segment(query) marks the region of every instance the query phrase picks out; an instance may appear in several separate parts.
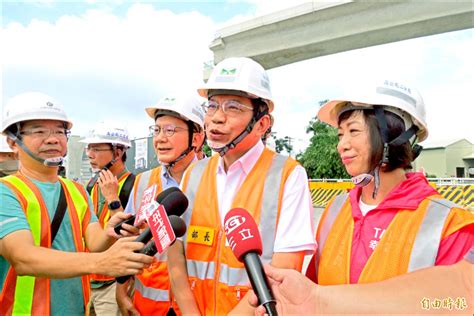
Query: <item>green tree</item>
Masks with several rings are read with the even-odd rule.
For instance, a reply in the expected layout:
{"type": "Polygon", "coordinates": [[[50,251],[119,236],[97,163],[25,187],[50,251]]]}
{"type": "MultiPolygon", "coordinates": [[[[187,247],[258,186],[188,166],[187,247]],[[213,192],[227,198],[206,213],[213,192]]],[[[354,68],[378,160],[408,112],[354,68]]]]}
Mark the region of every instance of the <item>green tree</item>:
{"type": "Polygon", "coordinates": [[[203,152],[205,153],[207,157],[211,157],[212,155],[212,151],[208,145],[205,141],[202,147],[203,152]]]}
{"type": "MultiPolygon", "coordinates": [[[[310,141],[310,144],[304,152],[297,155],[297,159],[307,171],[309,178],[347,178],[349,177],[340,159],[336,148],[338,141],[337,129],[334,128],[316,119],[312,119],[309,123],[309,125],[306,130],[306,134],[313,134],[310,141]]],[[[320,106],[328,101],[322,101],[318,103],[320,106]]]]}
{"type": "Polygon", "coordinates": [[[278,153],[285,151],[289,154],[293,151],[293,147],[291,144],[291,140],[289,136],[285,136],[284,138],[278,138],[274,135],[272,133],[271,137],[274,138],[275,142],[275,151],[278,153]]]}

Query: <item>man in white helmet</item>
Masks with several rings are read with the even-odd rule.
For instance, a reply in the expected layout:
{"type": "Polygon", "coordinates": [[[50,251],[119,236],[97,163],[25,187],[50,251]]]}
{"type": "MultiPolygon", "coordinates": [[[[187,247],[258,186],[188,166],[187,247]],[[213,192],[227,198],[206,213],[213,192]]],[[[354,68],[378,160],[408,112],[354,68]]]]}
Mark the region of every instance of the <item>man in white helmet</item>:
{"type": "Polygon", "coordinates": [[[224,219],[229,210],[238,207],[246,209],[254,218],[259,228],[263,241],[263,261],[278,267],[290,268],[301,271],[305,254],[314,252],[316,245],[314,239],[312,219],[313,210],[305,170],[292,158],[282,156],[265,147],[261,139],[271,125],[270,114],[274,107],[268,77],[262,66],[248,58],[228,58],[216,65],[207,83],[198,92],[209,101],[205,105],[205,127],[208,145],[216,154],[208,160],[201,160],[188,169],[181,185],[189,200],[189,208],[183,215],[188,228],[186,237],[174,244],[168,252],[173,293],[183,314],[221,315],[233,312],[237,314],[251,313],[253,309],[245,297],[249,287],[249,281],[243,265],[237,261],[226,243],[224,229],[224,219]]]}
{"type": "MultiPolygon", "coordinates": [[[[137,176],[130,200],[124,212],[136,214],[140,207],[141,200],[144,191],[152,186],[156,186],[155,195],[171,187],[178,187],[185,171],[192,162],[197,160],[196,151],[200,149],[204,138],[203,129],[204,113],[201,106],[203,101],[196,95],[175,97],[166,97],[162,99],[155,105],[146,109],[147,114],[154,120],[154,124],[150,126],[150,132],[153,137],[153,143],[160,166],[137,176]]],[[[127,285],[117,285],[117,301],[123,314],[144,315],[174,315],[177,311],[177,306],[173,300],[171,294],[168,276],[167,259],[166,252],[162,255],[156,255],[154,263],[135,278],[133,302],[127,295],[127,285]]]]}
{"type": "Polygon", "coordinates": [[[16,314],[51,315],[76,315],[86,313],[90,295],[89,274],[94,273],[115,276],[137,273],[152,261],[145,255],[133,252],[143,247],[142,243],[134,242],[135,237],[123,238],[115,243],[117,235],[113,233],[113,225],[129,217],[122,213],[117,214],[111,218],[106,230],[102,230],[93,211],[90,199],[82,186],[70,180],[58,177],[58,167],[66,154],[67,142],[72,124],[65,114],[62,106],[45,94],[34,92],[27,92],[11,98],[5,106],[2,123],[2,133],[8,137],[8,143],[21,162],[18,173],[0,179],[0,199],[2,203],[0,210],[0,272],[1,291],[0,300],[0,314],[5,315],[16,314]],[[87,247],[91,253],[86,252],[87,247]]]}
{"type": "Polygon", "coordinates": [[[0,135],[0,177],[2,177],[15,173],[18,169],[18,160],[12,150],[8,145],[6,139],[5,135],[0,135]]]}
{"type": "MultiPolygon", "coordinates": [[[[102,121],[97,124],[89,136],[79,142],[87,144],[86,153],[90,160],[91,166],[95,174],[88,183],[87,190],[90,194],[96,214],[102,227],[106,227],[107,223],[111,216],[123,210],[123,206],[127,205],[130,193],[132,189],[135,177],[132,173],[128,171],[125,165],[127,149],[131,147],[131,143],[127,128],[120,123],[115,121],[102,121]]],[[[91,275],[91,314],[102,315],[119,315],[119,310],[115,296],[116,288],[115,278],[105,275],[94,275],[91,275]]]]}

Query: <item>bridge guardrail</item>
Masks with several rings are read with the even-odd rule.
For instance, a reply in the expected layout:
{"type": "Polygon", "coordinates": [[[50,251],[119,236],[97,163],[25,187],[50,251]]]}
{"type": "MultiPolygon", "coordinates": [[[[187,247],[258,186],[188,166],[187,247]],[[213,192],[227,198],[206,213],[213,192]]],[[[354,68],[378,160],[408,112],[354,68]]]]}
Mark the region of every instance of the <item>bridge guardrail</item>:
{"type": "MultiPolygon", "coordinates": [[[[428,180],[433,187],[438,190],[441,196],[455,203],[468,210],[474,211],[474,178],[429,178],[428,180]]],[[[348,191],[354,186],[350,180],[346,179],[310,179],[309,184],[313,206],[318,207],[325,207],[330,200],[335,196],[348,191]]]]}

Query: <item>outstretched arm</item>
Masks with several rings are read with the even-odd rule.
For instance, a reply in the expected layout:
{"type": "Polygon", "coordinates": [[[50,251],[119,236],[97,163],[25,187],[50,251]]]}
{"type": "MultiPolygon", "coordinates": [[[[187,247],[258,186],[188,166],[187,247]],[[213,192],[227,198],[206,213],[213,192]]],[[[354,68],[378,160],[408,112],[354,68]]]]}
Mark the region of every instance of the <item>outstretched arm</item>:
{"type": "Polygon", "coordinates": [[[172,290],[178,304],[179,308],[183,315],[185,314],[190,315],[200,315],[199,309],[189,284],[187,271],[186,260],[183,244],[180,240],[177,240],[168,250],[168,267],[171,285],[172,290]]]}
{"type": "MultiPolygon", "coordinates": [[[[474,301],[473,286],[474,265],[463,260],[454,265],[448,266],[437,266],[402,275],[379,282],[367,284],[321,286],[313,283],[303,275],[293,270],[279,269],[269,266],[265,266],[265,270],[272,285],[272,289],[277,301],[277,307],[280,313],[285,314],[311,313],[315,314],[336,313],[403,313],[407,314],[440,313],[468,313],[472,314],[474,301]],[[431,304],[436,301],[442,305],[435,309],[431,304]],[[445,308],[442,303],[446,302],[445,308]]],[[[250,303],[255,306],[258,302],[256,297],[253,293],[250,298],[250,303]]],[[[264,315],[265,311],[261,306],[256,309],[256,315],[264,315]]]]}

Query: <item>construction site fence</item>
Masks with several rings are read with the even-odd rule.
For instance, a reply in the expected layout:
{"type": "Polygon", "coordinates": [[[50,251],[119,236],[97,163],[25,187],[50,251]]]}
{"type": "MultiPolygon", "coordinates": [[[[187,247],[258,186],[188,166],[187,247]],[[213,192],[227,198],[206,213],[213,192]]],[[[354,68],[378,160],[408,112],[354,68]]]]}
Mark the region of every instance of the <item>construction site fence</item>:
{"type": "MultiPolygon", "coordinates": [[[[442,197],[455,203],[463,208],[474,211],[474,178],[428,178],[429,184],[436,189],[442,197]]],[[[348,179],[310,179],[309,184],[313,205],[315,207],[325,207],[334,196],[347,192],[354,187],[353,183],[348,179]]]]}

